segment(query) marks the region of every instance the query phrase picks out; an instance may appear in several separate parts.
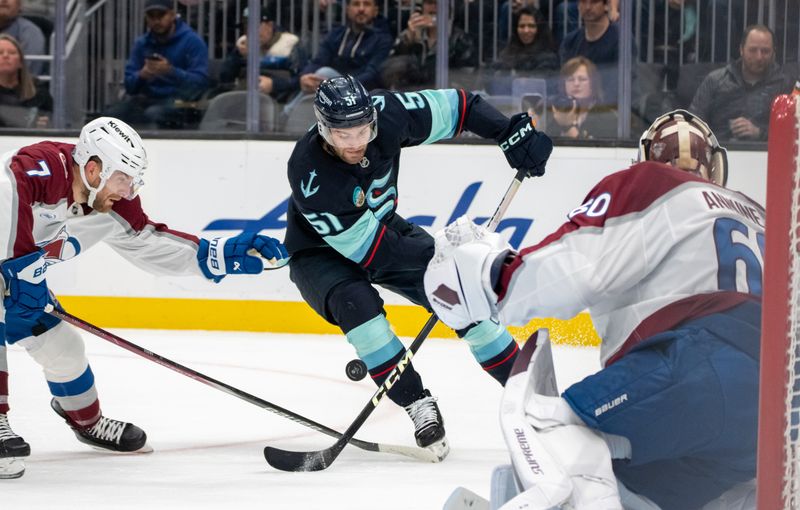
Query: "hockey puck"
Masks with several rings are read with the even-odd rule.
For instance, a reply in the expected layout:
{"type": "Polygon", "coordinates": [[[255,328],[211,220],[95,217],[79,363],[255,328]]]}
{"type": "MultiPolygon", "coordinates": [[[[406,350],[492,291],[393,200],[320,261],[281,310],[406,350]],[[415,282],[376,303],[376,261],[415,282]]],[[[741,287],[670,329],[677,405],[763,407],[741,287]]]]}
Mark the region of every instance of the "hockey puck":
{"type": "Polygon", "coordinates": [[[354,359],[347,363],[346,368],[346,374],[349,379],[353,381],[359,381],[365,378],[367,374],[367,368],[364,362],[360,359],[354,359]]]}

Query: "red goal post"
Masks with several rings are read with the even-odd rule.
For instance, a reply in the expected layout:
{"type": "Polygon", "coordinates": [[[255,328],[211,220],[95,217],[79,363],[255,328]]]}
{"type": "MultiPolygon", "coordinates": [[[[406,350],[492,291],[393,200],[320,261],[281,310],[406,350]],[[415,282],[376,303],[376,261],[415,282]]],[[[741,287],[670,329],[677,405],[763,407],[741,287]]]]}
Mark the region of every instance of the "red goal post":
{"type": "Polygon", "coordinates": [[[800,388],[800,249],[800,219],[798,215],[800,170],[798,156],[798,144],[800,139],[798,107],[800,102],[797,95],[783,95],[774,100],[771,116],[769,136],[766,211],[766,238],[763,295],[757,490],[758,510],[800,510],[800,388]]]}

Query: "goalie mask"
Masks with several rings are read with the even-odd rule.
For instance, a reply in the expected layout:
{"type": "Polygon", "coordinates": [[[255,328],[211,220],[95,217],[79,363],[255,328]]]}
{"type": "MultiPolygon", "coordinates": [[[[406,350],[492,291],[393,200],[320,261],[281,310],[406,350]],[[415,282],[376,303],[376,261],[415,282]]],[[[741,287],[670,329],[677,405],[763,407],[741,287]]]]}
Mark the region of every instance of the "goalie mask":
{"type": "Polygon", "coordinates": [[[640,137],[638,161],[654,161],[666,163],[704,178],[724,187],[727,180],[727,156],[726,149],[720,146],[715,136],[709,127],[703,120],[687,111],[678,109],[665,114],[655,120],[648,130],[640,137]]]}
{"type": "Polygon", "coordinates": [[[373,105],[370,95],[361,83],[350,75],[328,79],[321,83],[316,92],[314,103],[314,110],[317,120],[318,131],[325,141],[332,146],[340,148],[352,148],[365,146],[377,137],[377,110],[373,105]]]}
{"type": "Polygon", "coordinates": [[[126,199],[133,199],[143,183],[143,174],[147,166],[147,156],[141,139],[137,132],[127,124],[117,119],[109,117],[101,117],[90,122],[83,127],[73,153],[73,159],[79,166],[81,179],[89,191],[88,203],[92,204],[100,190],[107,186],[110,191],[126,199]],[[100,184],[96,187],[92,187],[86,178],[85,167],[93,156],[101,161],[100,184]]]}

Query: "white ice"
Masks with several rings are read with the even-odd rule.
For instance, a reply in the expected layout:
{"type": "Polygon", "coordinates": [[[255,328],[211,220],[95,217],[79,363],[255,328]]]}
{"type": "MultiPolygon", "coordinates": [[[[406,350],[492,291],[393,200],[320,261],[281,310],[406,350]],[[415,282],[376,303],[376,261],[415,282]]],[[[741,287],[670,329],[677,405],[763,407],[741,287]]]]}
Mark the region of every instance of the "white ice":
{"type": "MultiPolygon", "coordinates": [[[[0,509],[204,509],[239,508],[336,510],[341,509],[439,509],[456,486],[465,486],[488,499],[490,473],[496,465],[508,462],[497,419],[501,387],[478,367],[463,341],[428,339],[413,360],[426,385],[439,400],[452,450],[444,463],[423,463],[391,454],[368,452],[349,445],[331,467],[318,473],[284,473],[269,467],[262,454],[265,445],[298,450],[320,450],[333,444],[336,440],[169,370],[89,334],[83,334],[105,415],[133,422],[147,431],[154,454],[122,455],[98,452],[78,442],[69,428],[49,407],[50,395],[38,365],[20,348],[9,348],[12,428],[32,445],[26,473],[21,479],[0,481],[0,509]]],[[[123,338],[258,397],[343,432],[356,417],[375,390],[369,379],[355,383],[345,377],[344,366],[355,354],[343,337],[182,331],[113,330],[123,338]]],[[[385,398],[356,436],[367,441],[413,445],[413,426],[404,411],[385,398]]],[[[585,348],[556,347],[554,353],[561,388],[595,369],[598,352],[585,348]]]]}

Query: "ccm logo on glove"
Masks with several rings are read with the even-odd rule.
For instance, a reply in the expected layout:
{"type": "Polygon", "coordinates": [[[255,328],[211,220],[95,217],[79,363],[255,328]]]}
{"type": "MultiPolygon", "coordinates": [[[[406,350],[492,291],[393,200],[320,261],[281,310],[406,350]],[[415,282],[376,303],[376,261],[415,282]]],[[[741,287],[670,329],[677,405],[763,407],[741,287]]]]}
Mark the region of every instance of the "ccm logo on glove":
{"type": "Polygon", "coordinates": [[[532,121],[524,126],[511,136],[500,144],[500,148],[505,152],[514,145],[521,140],[529,133],[533,133],[534,130],[532,121]]]}

